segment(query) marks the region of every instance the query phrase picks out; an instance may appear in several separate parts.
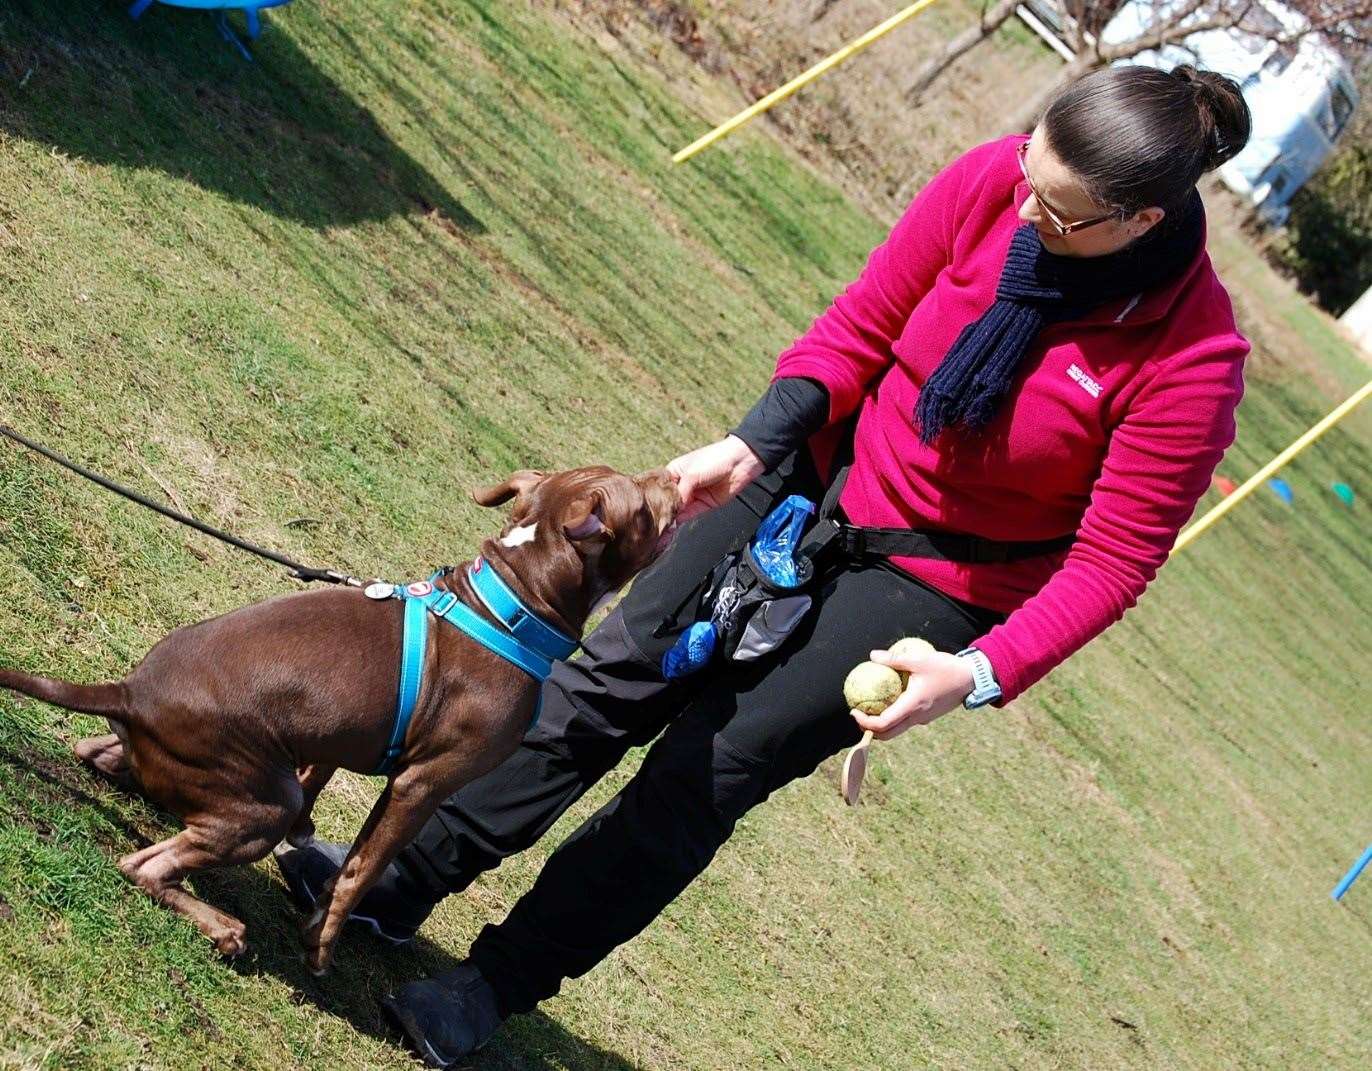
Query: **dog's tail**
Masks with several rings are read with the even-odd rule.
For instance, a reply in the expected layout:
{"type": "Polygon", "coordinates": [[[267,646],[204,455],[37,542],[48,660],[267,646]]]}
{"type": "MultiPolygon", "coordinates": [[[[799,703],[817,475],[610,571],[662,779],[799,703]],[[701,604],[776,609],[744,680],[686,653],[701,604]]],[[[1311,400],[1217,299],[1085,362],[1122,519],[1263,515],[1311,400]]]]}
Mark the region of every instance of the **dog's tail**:
{"type": "Polygon", "coordinates": [[[103,716],[122,722],[128,721],[130,715],[128,689],[124,682],[115,682],[92,685],[82,685],[0,668],[0,686],[74,711],[103,716]]]}

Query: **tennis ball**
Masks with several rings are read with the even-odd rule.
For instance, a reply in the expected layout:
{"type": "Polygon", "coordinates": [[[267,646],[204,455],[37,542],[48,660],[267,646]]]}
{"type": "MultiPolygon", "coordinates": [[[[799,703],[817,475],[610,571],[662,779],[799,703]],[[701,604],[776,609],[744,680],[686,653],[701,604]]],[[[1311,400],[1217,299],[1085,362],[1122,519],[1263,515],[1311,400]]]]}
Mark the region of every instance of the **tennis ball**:
{"type": "MultiPolygon", "coordinates": [[[[916,637],[907,637],[899,640],[888,649],[888,654],[897,657],[921,657],[936,653],[936,648],[926,640],[916,637]]],[[[909,674],[902,671],[899,675],[903,684],[908,683],[909,674]]]]}
{"type": "Polygon", "coordinates": [[[851,670],[844,682],[844,697],[850,708],[871,715],[877,715],[898,698],[903,690],[903,684],[900,675],[891,668],[868,661],[860,663],[851,670]]]}
{"type": "Polygon", "coordinates": [[[926,640],[918,637],[907,637],[899,640],[889,648],[889,654],[896,656],[922,657],[936,652],[936,648],[926,640]]]}

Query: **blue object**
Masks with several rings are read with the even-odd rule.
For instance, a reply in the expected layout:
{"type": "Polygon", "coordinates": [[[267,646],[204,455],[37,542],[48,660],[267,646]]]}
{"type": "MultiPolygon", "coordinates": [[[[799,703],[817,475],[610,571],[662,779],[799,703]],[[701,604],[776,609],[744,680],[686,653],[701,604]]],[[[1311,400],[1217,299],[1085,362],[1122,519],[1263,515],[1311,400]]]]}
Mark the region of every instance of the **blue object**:
{"type": "Polygon", "coordinates": [[[1336,886],[1331,894],[1332,899],[1338,901],[1372,860],[1372,846],[1369,846],[1336,886]]]}
{"type": "MultiPolygon", "coordinates": [[[[749,545],[753,563],[763,579],[777,588],[797,588],[810,577],[798,574],[795,558],[807,519],[817,509],[812,501],[802,495],[791,495],[782,501],[762,520],[749,545]]],[[[676,680],[698,671],[711,661],[720,642],[721,626],[713,621],[720,609],[717,603],[712,609],[711,620],[697,621],[684,631],[662,658],[661,670],[665,679],[676,680]]],[[[738,605],[736,591],[734,601],[728,604],[735,609],[738,605]]],[[[715,599],[723,598],[717,591],[715,599]]]]}
{"type": "Polygon", "coordinates": [[[1289,505],[1293,504],[1294,494],[1292,488],[1284,479],[1273,477],[1268,480],[1269,485],[1275,494],[1285,503],[1289,505]]]}
{"type": "MultiPolygon", "coordinates": [[[[405,601],[401,669],[395,718],[387,749],[374,774],[387,774],[401,752],[422,683],[423,660],[427,645],[429,613],[457,628],[494,653],[529,674],[541,684],[551,672],[552,661],[569,656],[579,644],[542,621],[526,607],[498,574],[479,557],[466,574],[482,601],[508,632],[491,624],[460,600],[456,593],[435,588],[433,582],[441,573],[435,572],[428,581],[405,586],[393,585],[389,596],[405,601]]],[[[541,706],[541,695],[531,726],[537,722],[541,706]]]]}
{"type": "Polygon", "coordinates": [[[410,598],[405,601],[401,667],[395,719],[390,739],[385,753],[375,772],[379,774],[387,773],[400,753],[412,718],[422,680],[423,662],[428,636],[428,608],[422,600],[410,598]]]}
{"type": "Polygon", "coordinates": [[[752,552],[754,560],[770,582],[781,587],[796,587],[799,582],[794,558],[806,520],[815,510],[815,504],[803,496],[793,494],[781,502],[763,521],[752,540],[752,552]]]}
{"type": "Polygon", "coordinates": [[[681,678],[695,672],[707,664],[713,656],[718,640],[717,630],[710,621],[700,621],[692,624],[678,639],[671,649],[667,651],[662,660],[662,672],[665,679],[672,680],[681,678]]]}
{"type": "Polygon", "coordinates": [[[468,571],[468,578],[477,594],[490,612],[500,621],[515,639],[549,660],[566,659],[577,649],[578,642],[546,624],[522,603],[495,570],[489,567],[482,557],[478,557],[468,571]]]}
{"type": "Polygon", "coordinates": [[[238,49],[246,59],[251,60],[251,54],[228,23],[227,12],[231,10],[241,10],[244,14],[248,40],[254,40],[259,36],[261,29],[260,11],[267,8],[282,6],[292,0],[134,0],[129,9],[130,18],[137,19],[155,2],[175,7],[211,11],[217,14],[216,25],[221,35],[238,49]]]}

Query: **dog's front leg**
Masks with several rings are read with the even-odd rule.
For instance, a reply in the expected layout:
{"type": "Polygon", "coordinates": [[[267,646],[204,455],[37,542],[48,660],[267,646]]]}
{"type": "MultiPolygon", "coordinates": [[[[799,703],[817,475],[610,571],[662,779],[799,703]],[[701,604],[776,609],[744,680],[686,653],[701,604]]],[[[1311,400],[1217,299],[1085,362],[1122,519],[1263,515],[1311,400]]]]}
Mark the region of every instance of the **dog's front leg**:
{"type": "Polygon", "coordinates": [[[338,873],[325,887],[314,911],[304,925],[305,961],[312,973],[323,974],[331,964],[335,944],[343,925],[358,902],[402,848],[416,836],[424,823],[452,787],[449,781],[434,778],[423,768],[409,767],[394,775],[377,801],[338,873]]]}
{"type": "Polygon", "coordinates": [[[314,838],[315,828],[312,818],[312,809],[319,795],[336,771],[336,767],[316,764],[297,769],[297,778],[301,788],[303,799],[302,806],[286,838],[287,842],[294,848],[303,848],[314,838]]]}

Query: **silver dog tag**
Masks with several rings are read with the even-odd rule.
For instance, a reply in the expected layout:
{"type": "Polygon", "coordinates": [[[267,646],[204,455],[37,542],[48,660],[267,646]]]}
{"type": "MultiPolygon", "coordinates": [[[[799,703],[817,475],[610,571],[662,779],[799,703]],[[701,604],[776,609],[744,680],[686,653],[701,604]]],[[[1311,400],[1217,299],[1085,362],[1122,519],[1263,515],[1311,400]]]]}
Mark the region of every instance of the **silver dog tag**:
{"type": "Polygon", "coordinates": [[[368,585],[364,590],[364,595],[369,598],[375,600],[383,600],[392,597],[395,588],[393,584],[381,582],[375,582],[368,585]]]}

